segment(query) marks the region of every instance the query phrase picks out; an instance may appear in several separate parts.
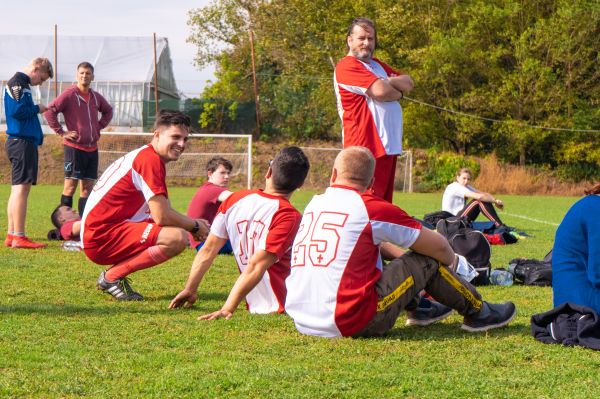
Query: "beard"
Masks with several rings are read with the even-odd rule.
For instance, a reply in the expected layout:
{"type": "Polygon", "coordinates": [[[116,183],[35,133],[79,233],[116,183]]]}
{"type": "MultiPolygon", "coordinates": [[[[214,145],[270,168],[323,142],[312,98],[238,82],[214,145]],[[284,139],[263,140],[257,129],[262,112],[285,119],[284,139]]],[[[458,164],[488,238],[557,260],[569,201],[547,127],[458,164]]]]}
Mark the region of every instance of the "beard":
{"type": "Polygon", "coordinates": [[[372,58],[373,52],[373,50],[368,48],[363,48],[365,49],[353,49],[352,52],[353,56],[358,59],[362,61],[368,61],[372,58]]]}

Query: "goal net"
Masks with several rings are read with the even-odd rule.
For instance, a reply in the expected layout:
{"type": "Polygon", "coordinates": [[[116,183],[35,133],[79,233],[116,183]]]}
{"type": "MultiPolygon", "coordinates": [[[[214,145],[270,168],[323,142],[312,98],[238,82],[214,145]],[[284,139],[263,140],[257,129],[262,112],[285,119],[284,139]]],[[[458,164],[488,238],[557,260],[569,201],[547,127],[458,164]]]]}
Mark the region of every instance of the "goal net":
{"type": "MultiPolygon", "coordinates": [[[[213,157],[222,157],[230,160],[233,166],[229,184],[233,188],[250,188],[252,184],[252,135],[222,134],[190,134],[185,151],[181,156],[178,161],[170,162],[166,165],[168,184],[187,186],[191,185],[198,186],[206,180],[206,164],[213,157]]],[[[125,154],[150,142],[152,133],[108,132],[103,132],[98,144],[99,156],[99,175],[111,164],[125,154]]]]}

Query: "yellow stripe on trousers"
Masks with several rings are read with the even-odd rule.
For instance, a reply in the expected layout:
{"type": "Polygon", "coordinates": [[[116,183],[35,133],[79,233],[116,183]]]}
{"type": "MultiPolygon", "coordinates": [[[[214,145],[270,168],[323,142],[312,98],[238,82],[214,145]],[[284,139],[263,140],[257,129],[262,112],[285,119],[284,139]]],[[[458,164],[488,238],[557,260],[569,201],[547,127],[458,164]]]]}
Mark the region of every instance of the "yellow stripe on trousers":
{"type": "Polygon", "coordinates": [[[381,312],[383,311],[405,293],[410,287],[414,285],[414,280],[413,276],[410,276],[404,281],[392,292],[379,301],[377,305],[377,312],[381,312]]]}
{"type": "Polygon", "coordinates": [[[441,276],[461,294],[475,309],[480,310],[482,305],[482,301],[476,298],[460,281],[456,279],[446,267],[440,265],[439,269],[441,276]]]}

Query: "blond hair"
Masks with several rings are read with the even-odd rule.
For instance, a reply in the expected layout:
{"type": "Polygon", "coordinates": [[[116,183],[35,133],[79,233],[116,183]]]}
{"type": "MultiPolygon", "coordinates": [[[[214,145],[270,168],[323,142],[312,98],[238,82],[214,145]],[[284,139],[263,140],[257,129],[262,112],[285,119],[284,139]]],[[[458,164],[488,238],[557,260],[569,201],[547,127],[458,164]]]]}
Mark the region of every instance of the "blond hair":
{"type": "Polygon", "coordinates": [[[30,65],[36,69],[47,73],[50,79],[54,77],[53,67],[52,64],[48,58],[40,57],[38,57],[33,59],[30,63],[30,65]]]}
{"type": "Polygon", "coordinates": [[[338,177],[359,185],[365,188],[369,186],[373,177],[375,168],[375,159],[370,150],[364,147],[358,146],[351,146],[341,151],[335,159],[334,166],[337,171],[338,177]]]}

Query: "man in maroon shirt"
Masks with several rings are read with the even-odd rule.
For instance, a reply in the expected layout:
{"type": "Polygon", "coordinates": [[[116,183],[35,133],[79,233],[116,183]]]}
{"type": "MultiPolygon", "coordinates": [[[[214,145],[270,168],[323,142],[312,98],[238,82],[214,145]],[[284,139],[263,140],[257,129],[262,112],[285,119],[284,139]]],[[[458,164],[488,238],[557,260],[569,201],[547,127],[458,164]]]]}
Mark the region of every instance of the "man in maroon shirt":
{"type": "Polygon", "coordinates": [[[73,207],[73,197],[79,180],[80,194],[78,205],[79,212],[82,216],[87,200],[98,177],[98,150],[97,143],[100,137],[100,131],[110,123],[113,113],[112,107],[101,94],[91,89],[91,84],[94,79],[94,67],[89,62],[81,62],[77,68],[77,84],[70,87],[49,104],[48,109],[44,114],[49,126],[59,135],[63,138],[64,152],[64,170],[65,180],[60,204],[73,207]],[[59,122],[58,116],[62,112],[65,121],[66,131],[59,122]]]}
{"type": "MultiPolygon", "coordinates": [[[[192,218],[206,219],[211,224],[215,217],[221,203],[233,193],[227,189],[230,175],[233,167],[230,161],[222,157],[214,157],[207,163],[206,168],[208,180],[198,189],[191,201],[188,208],[187,215],[192,218]]],[[[232,249],[229,239],[219,252],[221,254],[232,254],[232,249]]],[[[203,246],[204,242],[197,242],[190,236],[190,246],[199,250],[203,246]]]]}

